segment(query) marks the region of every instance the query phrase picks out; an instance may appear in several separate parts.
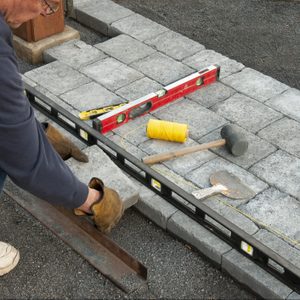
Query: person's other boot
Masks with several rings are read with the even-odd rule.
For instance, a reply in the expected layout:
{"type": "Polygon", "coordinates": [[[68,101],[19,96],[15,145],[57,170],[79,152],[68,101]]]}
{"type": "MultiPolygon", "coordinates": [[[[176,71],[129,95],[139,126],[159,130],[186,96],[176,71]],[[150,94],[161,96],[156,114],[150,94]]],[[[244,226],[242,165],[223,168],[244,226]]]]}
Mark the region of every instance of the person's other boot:
{"type": "Polygon", "coordinates": [[[53,146],[63,160],[65,160],[71,157],[81,162],[88,162],[88,157],[72,142],[66,137],[58,130],[49,123],[45,122],[42,123],[47,137],[49,141],[53,146]]]}
{"type": "Polygon", "coordinates": [[[14,268],[15,268],[19,261],[20,257],[19,251],[9,244],[8,243],[0,242],[0,276],[2,276],[6,274],[12,270],[14,268]]]}
{"type": "MultiPolygon", "coordinates": [[[[98,201],[91,206],[91,210],[93,215],[92,219],[97,227],[101,232],[106,233],[110,232],[113,227],[118,223],[122,216],[124,211],[124,205],[117,192],[111,188],[105,187],[103,182],[99,178],[93,177],[89,183],[89,187],[100,191],[102,195],[98,201]]],[[[84,215],[85,213],[78,209],[75,209],[74,212],[77,215],[84,215]]]]}

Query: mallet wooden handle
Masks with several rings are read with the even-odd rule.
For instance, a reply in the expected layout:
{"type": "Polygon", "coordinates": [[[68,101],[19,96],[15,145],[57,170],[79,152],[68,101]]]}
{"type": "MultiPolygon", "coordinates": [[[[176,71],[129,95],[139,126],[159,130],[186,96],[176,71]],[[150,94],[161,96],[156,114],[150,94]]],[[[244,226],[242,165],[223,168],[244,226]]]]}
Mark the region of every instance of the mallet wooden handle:
{"type": "Polygon", "coordinates": [[[194,153],[194,152],[206,150],[212,148],[220,147],[225,145],[226,144],[226,140],[225,139],[221,139],[219,140],[213,141],[208,143],[204,143],[199,145],[188,147],[174,151],[153,155],[143,158],[142,161],[146,164],[152,164],[165,161],[168,160],[185,155],[185,154],[194,153]]]}

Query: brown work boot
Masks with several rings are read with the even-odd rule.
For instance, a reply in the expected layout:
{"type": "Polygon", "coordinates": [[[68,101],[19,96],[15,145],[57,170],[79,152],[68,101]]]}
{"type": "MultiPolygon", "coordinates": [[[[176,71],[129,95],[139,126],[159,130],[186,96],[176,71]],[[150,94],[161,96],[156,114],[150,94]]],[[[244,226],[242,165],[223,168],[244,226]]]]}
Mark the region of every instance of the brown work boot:
{"type": "MultiPolygon", "coordinates": [[[[104,183],[99,178],[93,177],[89,183],[89,187],[96,190],[101,191],[102,195],[99,200],[92,205],[91,209],[93,216],[92,218],[97,227],[101,232],[105,233],[109,233],[114,226],[118,223],[122,216],[124,211],[123,203],[116,191],[110,188],[104,186],[104,183]]],[[[74,212],[77,215],[84,215],[85,213],[79,210],[80,209],[75,209],[74,212]]]]}
{"type": "Polygon", "coordinates": [[[66,137],[58,130],[49,123],[45,122],[42,123],[42,124],[45,130],[46,135],[48,139],[52,145],[61,157],[64,161],[65,160],[71,157],[81,162],[88,162],[88,157],[75,145],[66,137]]]}
{"type": "Polygon", "coordinates": [[[17,250],[12,246],[6,243],[2,242],[0,242],[0,276],[2,276],[6,274],[12,270],[14,268],[15,268],[19,261],[20,255],[19,256],[19,251],[17,250]]]}

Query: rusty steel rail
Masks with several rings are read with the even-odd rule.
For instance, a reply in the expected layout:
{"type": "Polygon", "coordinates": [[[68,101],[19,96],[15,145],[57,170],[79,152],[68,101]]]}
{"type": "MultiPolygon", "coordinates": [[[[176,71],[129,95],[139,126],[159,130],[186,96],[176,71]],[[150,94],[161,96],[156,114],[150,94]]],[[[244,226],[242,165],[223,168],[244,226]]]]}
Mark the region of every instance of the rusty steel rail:
{"type": "Polygon", "coordinates": [[[139,289],[147,288],[147,270],[145,266],[129,254],[123,249],[103,234],[85,217],[79,217],[74,215],[72,211],[60,207],[54,206],[42,200],[19,188],[10,181],[8,181],[4,189],[5,193],[17,202],[18,204],[32,215],[85,259],[106,277],[122,290],[127,293],[131,293],[139,289]]]}

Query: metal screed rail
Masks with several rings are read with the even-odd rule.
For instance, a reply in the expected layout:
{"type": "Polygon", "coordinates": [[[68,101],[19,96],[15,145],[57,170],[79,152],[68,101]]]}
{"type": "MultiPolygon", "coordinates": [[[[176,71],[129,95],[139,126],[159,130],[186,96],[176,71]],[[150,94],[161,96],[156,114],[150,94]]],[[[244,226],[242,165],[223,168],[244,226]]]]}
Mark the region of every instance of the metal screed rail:
{"type": "Polygon", "coordinates": [[[298,293],[300,292],[300,269],[247,233],[204,204],[200,202],[190,194],[148,166],[100,133],[58,105],[46,96],[32,87],[25,83],[25,88],[29,99],[32,105],[37,109],[88,145],[98,145],[119,167],[169,202],[190,217],[222,239],[227,243],[260,266],[268,272],[298,293]],[[186,201],[191,205],[185,205],[186,201]]]}

